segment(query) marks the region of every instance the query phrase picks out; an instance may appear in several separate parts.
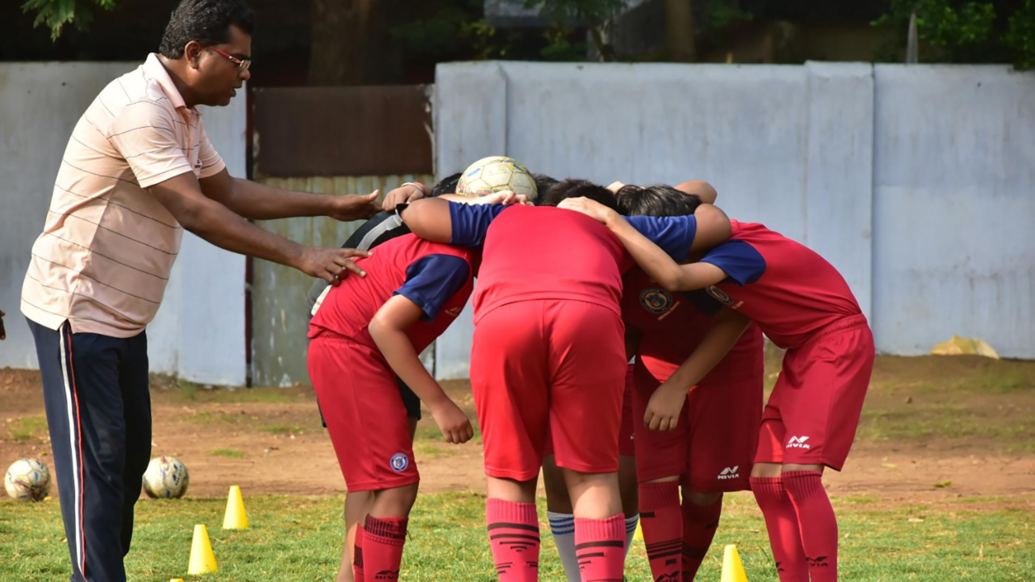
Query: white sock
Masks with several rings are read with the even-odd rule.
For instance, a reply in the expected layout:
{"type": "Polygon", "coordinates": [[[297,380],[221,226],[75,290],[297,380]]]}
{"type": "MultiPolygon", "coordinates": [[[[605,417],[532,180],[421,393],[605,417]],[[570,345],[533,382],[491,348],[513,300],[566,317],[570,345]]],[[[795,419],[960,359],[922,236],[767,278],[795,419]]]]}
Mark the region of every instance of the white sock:
{"type": "Polygon", "coordinates": [[[626,531],[626,543],[625,550],[627,556],[632,544],[639,520],[639,513],[625,519],[626,531]]]}
{"type": "Polygon", "coordinates": [[[558,513],[547,511],[550,527],[568,582],[581,582],[581,576],[575,549],[575,536],[574,515],[570,513],[558,513]]]}

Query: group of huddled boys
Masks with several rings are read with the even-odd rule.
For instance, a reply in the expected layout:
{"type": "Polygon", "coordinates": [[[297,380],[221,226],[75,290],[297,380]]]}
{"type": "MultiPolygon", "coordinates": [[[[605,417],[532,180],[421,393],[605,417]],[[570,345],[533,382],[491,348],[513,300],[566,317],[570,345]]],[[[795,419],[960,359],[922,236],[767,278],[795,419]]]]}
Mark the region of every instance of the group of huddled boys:
{"type": "Polygon", "coordinates": [[[644,187],[536,177],[537,197],[504,192],[478,197],[456,194],[459,173],[430,188],[411,182],[387,194],[383,211],[363,225],[343,246],[373,251],[357,263],[366,276],[349,276],[334,287],[320,280],[310,293],[308,369],[349,491],[345,507],[347,535],[338,581],[401,580],[400,564],[419,481],[412,443],[423,403],[449,443],[464,443],[475,435],[470,420],[426,370],[418,355],[449,327],[471,297],[475,315],[470,377],[484,449],[487,534],[500,581],[538,580],[540,529],[535,503],[538,475],[543,472],[551,530],[569,581],[622,580],[627,550],[639,519],[654,581],[692,581],[719,525],[723,492],[752,490],[764,517],[780,582],[837,580],[838,524],[821,480],[825,466],[840,471],[851,446],[873,365],[874,345],[868,324],[843,277],[817,253],[762,226],[730,219],[714,205],[716,191],[704,181],[644,187]],[[787,353],[770,400],[763,404],[763,334],[787,353]]]}

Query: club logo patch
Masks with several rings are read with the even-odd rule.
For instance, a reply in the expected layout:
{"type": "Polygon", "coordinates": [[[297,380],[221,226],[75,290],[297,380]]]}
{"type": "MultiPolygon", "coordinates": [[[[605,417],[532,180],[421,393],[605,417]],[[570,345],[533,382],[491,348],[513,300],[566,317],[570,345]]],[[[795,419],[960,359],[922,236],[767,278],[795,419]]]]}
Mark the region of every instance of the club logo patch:
{"type": "Polygon", "coordinates": [[[390,466],[394,472],[403,472],[409,467],[409,459],[407,455],[403,453],[397,453],[390,458],[390,466]]]}
{"type": "Polygon", "coordinates": [[[646,288],[640,294],[639,299],[642,307],[649,312],[653,314],[660,314],[665,312],[671,308],[673,303],[672,295],[668,291],[658,288],[646,288]]]}
{"type": "Polygon", "coordinates": [[[715,286],[709,286],[707,289],[708,294],[715,299],[721,303],[725,305],[732,305],[733,301],[726,293],[719,289],[715,286]]]}

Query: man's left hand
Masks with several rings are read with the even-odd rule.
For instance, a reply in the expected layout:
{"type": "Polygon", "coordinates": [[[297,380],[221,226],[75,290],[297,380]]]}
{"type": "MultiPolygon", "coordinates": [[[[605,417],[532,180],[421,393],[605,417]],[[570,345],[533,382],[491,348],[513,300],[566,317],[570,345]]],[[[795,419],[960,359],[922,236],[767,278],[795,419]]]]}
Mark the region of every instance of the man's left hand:
{"type": "Polygon", "coordinates": [[[333,211],[327,215],[337,220],[345,222],[362,219],[367,219],[371,217],[382,210],[382,206],[377,200],[380,191],[374,191],[373,193],[365,195],[348,195],[336,196],[333,211]]]}

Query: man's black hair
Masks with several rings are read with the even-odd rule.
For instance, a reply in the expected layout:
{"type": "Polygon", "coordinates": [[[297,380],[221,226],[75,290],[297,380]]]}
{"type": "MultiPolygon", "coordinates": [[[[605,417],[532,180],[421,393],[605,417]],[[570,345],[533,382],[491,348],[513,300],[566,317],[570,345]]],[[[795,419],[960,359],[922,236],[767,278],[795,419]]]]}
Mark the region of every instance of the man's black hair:
{"type": "Polygon", "coordinates": [[[241,0],[183,0],[173,12],[164,33],[159,50],[162,55],[171,59],[179,59],[184,55],[184,47],[192,40],[207,46],[227,43],[230,39],[230,26],[235,25],[248,34],[253,34],[255,23],[254,11],[241,0]]]}

